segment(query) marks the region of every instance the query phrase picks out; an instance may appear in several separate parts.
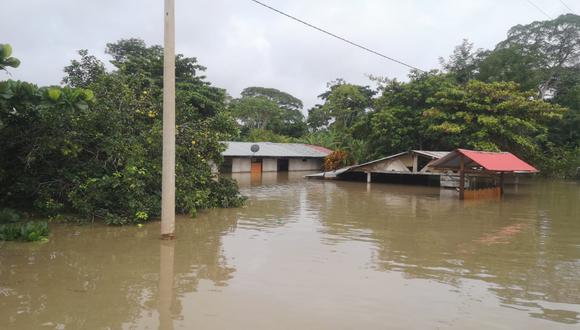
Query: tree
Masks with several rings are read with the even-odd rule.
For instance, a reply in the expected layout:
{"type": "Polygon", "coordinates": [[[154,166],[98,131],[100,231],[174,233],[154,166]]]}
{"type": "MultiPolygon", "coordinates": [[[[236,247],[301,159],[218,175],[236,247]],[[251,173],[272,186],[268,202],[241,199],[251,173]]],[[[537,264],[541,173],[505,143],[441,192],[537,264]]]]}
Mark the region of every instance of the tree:
{"type": "Polygon", "coordinates": [[[248,87],[243,90],[241,94],[241,98],[233,100],[230,105],[230,109],[233,115],[241,122],[243,130],[246,136],[251,129],[269,130],[275,135],[294,137],[301,137],[306,131],[306,125],[302,111],[302,101],[287,93],[273,88],[255,87],[248,87]]]}
{"type": "Polygon", "coordinates": [[[432,106],[427,101],[441,90],[455,85],[454,78],[436,71],[425,73],[414,71],[409,76],[409,82],[401,82],[396,80],[380,79],[381,83],[379,90],[381,96],[374,101],[373,108],[368,114],[367,119],[358,123],[353,130],[355,136],[366,141],[367,152],[371,158],[377,158],[411,149],[422,149],[441,150],[439,145],[426,134],[426,128],[423,119],[423,112],[432,106]]]}
{"type": "Polygon", "coordinates": [[[242,97],[263,97],[268,99],[276,103],[280,108],[288,110],[302,110],[303,104],[301,100],[293,96],[288,93],[273,88],[257,87],[246,87],[241,93],[242,97]]]}
{"type": "MultiPolygon", "coordinates": [[[[95,65],[83,65],[83,59],[69,73],[70,82],[85,84],[91,89],[64,87],[38,87],[26,83],[10,81],[0,82],[0,153],[4,156],[0,160],[0,206],[10,206],[45,215],[72,214],[85,219],[102,219],[109,224],[121,224],[145,221],[160,215],[161,162],[162,123],[160,117],[162,101],[162,70],[157,70],[157,63],[161,61],[159,46],[148,47],[141,41],[132,39],[108,45],[118,54],[115,58],[116,71],[93,75],[95,65]]],[[[243,201],[231,179],[212,179],[211,162],[219,165],[222,160],[220,152],[225,148],[220,142],[236,134],[236,125],[224,108],[225,91],[212,86],[194,73],[200,68],[194,59],[179,55],[180,69],[176,95],[177,125],[176,148],[176,212],[195,214],[197,209],[209,207],[225,207],[239,205],[243,201]]],[[[80,55],[90,59],[88,53],[80,55]]]]}
{"type": "Polygon", "coordinates": [[[360,86],[347,83],[339,79],[334,84],[329,86],[329,90],[318,96],[325,101],[323,105],[315,107],[309,110],[308,124],[314,129],[319,129],[327,126],[331,128],[342,130],[349,129],[359,120],[363,117],[372,104],[372,98],[375,93],[369,86],[360,86]]]}
{"type": "Polygon", "coordinates": [[[463,84],[474,78],[478,70],[478,65],[484,53],[482,49],[478,49],[477,51],[473,51],[473,44],[464,38],[462,44],[455,47],[454,51],[447,61],[442,58],[438,58],[444,70],[450,73],[455,79],[459,83],[463,84]]]}
{"type": "Polygon", "coordinates": [[[233,116],[239,120],[244,128],[249,129],[268,129],[272,127],[274,123],[280,120],[281,114],[281,110],[276,103],[264,97],[244,97],[232,101],[230,108],[233,116]]]}
{"type": "Polygon", "coordinates": [[[546,21],[538,21],[525,25],[516,25],[509,30],[506,40],[499,43],[493,51],[489,52],[481,65],[481,74],[478,79],[486,81],[514,81],[520,84],[524,90],[536,88],[543,98],[550,97],[560,89],[560,77],[567,68],[577,67],[580,63],[580,16],[572,14],[564,14],[555,19],[546,21]]]}
{"type": "Polygon", "coordinates": [[[509,151],[528,159],[536,161],[542,161],[542,156],[548,141],[548,127],[554,122],[560,119],[567,109],[535,98],[533,92],[521,92],[518,85],[512,82],[485,83],[478,81],[471,81],[463,86],[453,86],[443,89],[435,94],[429,101],[432,107],[423,112],[423,119],[427,128],[427,132],[436,143],[444,149],[450,149],[461,147],[492,151],[509,151]]]}
{"type": "Polygon", "coordinates": [[[72,60],[70,65],[64,68],[65,76],[62,80],[62,83],[72,87],[87,88],[92,83],[96,82],[106,71],[103,63],[94,56],[88,54],[88,50],[83,49],[78,51],[81,58],[80,61],[76,60],[72,60]]]}
{"type": "Polygon", "coordinates": [[[524,25],[517,25],[511,28],[508,32],[507,39],[499,43],[495,49],[502,49],[514,47],[518,47],[523,54],[532,54],[537,57],[540,66],[549,69],[555,69],[574,66],[580,63],[580,16],[572,14],[564,14],[555,19],[546,21],[536,21],[530,24],[524,25]]]}

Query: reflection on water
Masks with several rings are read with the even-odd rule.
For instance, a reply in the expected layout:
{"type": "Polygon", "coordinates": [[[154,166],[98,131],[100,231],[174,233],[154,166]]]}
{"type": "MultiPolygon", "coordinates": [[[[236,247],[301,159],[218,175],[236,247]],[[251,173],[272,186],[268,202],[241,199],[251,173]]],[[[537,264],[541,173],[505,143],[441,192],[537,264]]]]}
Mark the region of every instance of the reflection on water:
{"type": "Polygon", "coordinates": [[[264,173],[256,178],[248,174],[234,176],[249,199],[244,208],[204,211],[195,219],[180,218],[177,227],[178,239],[171,242],[158,240],[159,222],[141,227],[69,226],[55,225],[48,243],[0,243],[0,317],[3,328],[18,329],[40,328],[203,328],[207,329],[242,328],[268,329],[325,328],[531,328],[577,327],[580,323],[580,187],[577,183],[535,181],[524,183],[508,191],[502,201],[460,201],[451,193],[430,187],[327,181],[304,181],[301,173],[264,173]]]}

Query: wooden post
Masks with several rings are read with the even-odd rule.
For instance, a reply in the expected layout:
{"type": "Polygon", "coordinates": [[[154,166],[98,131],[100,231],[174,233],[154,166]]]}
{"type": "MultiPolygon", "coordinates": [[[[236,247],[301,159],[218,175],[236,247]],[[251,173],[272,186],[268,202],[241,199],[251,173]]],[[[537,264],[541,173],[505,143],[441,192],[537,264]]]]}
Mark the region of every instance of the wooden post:
{"type": "Polygon", "coordinates": [[[504,192],[504,172],[501,172],[500,175],[500,196],[503,196],[504,192]]]}
{"type": "Polygon", "coordinates": [[[460,156],[459,185],[459,198],[460,200],[464,200],[465,194],[465,177],[464,160],[464,156],[462,155],[460,156]]]}
{"type": "Polygon", "coordinates": [[[414,153],[413,154],[413,167],[412,171],[413,173],[417,173],[419,171],[418,166],[418,155],[414,153]]]}
{"type": "Polygon", "coordinates": [[[162,191],[161,236],[162,239],[171,239],[175,238],[175,39],[174,0],[165,0],[164,15],[164,59],[163,82],[163,140],[162,175],[162,191]]]}
{"type": "Polygon", "coordinates": [[[367,183],[371,183],[371,172],[367,172],[366,175],[367,173],[367,183]]]}

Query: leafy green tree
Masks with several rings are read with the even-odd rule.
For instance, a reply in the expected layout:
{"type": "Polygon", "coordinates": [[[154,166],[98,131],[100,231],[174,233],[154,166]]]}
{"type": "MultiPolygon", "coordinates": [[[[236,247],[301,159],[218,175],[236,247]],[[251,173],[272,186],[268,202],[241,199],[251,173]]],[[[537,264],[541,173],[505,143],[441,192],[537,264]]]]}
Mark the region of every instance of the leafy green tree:
{"type": "Polygon", "coordinates": [[[306,125],[302,111],[303,104],[301,100],[285,92],[273,88],[255,87],[248,87],[243,90],[241,94],[241,98],[233,100],[230,104],[230,108],[234,116],[242,123],[243,135],[247,135],[249,131],[254,129],[269,130],[276,135],[292,137],[301,137],[306,131],[306,125]]]}
{"type": "Polygon", "coordinates": [[[519,47],[522,53],[527,54],[536,54],[540,66],[549,69],[555,69],[577,65],[580,60],[580,16],[572,14],[564,14],[555,19],[546,21],[538,21],[525,25],[517,25],[511,28],[508,32],[507,39],[498,44],[496,48],[501,49],[514,47],[519,47]]]}
{"type": "Polygon", "coordinates": [[[511,82],[487,83],[476,81],[471,81],[463,86],[454,86],[443,89],[435,94],[428,102],[433,106],[422,114],[427,128],[427,132],[438,145],[445,149],[461,147],[492,151],[509,151],[535,161],[542,161],[541,156],[548,141],[548,126],[561,118],[566,109],[557,105],[548,103],[536,98],[534,92],[520,92],[518,84],[511,82]]]}
{"type": "Polygon", "coordinates": [[[487,51],[485,57],[479,64],[477,79],[483,81],[489,82],[510,81],[517,82],[520,86],[522,90],[538,90],[540,84],[545,78],[545,70],[539,65],[538,54],[524,52],[519,46],[513,46],[508,48],[502,48],[491,51],[487,51]]]}
{"type": "Polygon", "coordinates": [[[303,108],[303,104],[301,100],[295,97],[288,93],[273,88],[257,87],[246,87],[241,93],[242,97],[263,97],[268,99],[276,103],[280,108],[288,110],[300,110],[303,108]]]}
{"type": "Polygon", "coordinates": [[[444,70],[450,73],[455,79],[459,83],[463,84],[474,78],[478,71],[479,63],[484,55],[485,54],[483,50],[479,49],[475,51],[473,49],[473,44],[464,38],[462,44],[455,47],[454,52],[446,62],[442,57],[439,60],[444,70]]]}
{"type": "MultiPolygon", "coordinates": [[[[0,159],[0,205],[29,210],[43,214],[55,214],[72,213],[87,219],[102,219],[111,224],[120,224],[146,221],[160,214],[162,106],[161,72],[154,63],[163,62],[158,46],[147,47],[144,43],[133,39],[108,45],[119,55],[114,58],[115,71],[95,75],[91,74],[95,65],[80,65],[67,72],[68,81],[87,85],[90,89],[63,87],[38,87],[22,82],[8,81],[0,83],[0,154],[7,156],[0,159]]],[[[211,178],[211,163],[219,164],[221,160],[220,152],[224,147],[220,142],[236,134],[236,124],[224,109],[225,91],[214,87],[187,69],[198,70],[195,59],[178,56],[181,62],[179,76],[176,95],[177,126],[176,211],[194,213],[200,208],[237,206],[242,202],[235,184],[231,180],[211,178]]]]}
{"type": "Polygon", "coordinates": [[[327,127],[342,130],[349,129],[359,120],[364,117],[366,112],[372,106],[372,98],[375,93],[369,86],[360,86],[346,83],[341,80],[337,80],[334,84],[329,86],[329,91],[322,94],[319,97],[326,101],[320,106],[316,106],[309,110],[309,116],[308,120],[309,126],[313,129],[318,129],[327,127]]]}
{"type": "Polygon", "coordinates": [[[379,91],[381,96],[374,100],[372,109],[364,121],[357,122],[354,129],[354,136],[367,141],[366,147],[369,158],[376,158],[411,149],[422,149],[441,150],[439,145],[426,134],[426,128],[423,118],[423,112],[431,107],[428,100],[441,90],[455,85],[453,77],[434,71],[427,73],[414,72],[409,75],[409,82],[401,82],[396,80],[380,79],[380,86],[379,91]]]}
{"type": "Polygon", "coordinates": [[[508,32],[507,38],[496,46],[495,50],[489,52],[481,64],[479,80],[490,81],[514,81],[520,84],[524,90],[537,89],[543,97],[548,97],[560,89],[560,77],[566,69],[575,67],[580,64],[580,16],[572,14],[564,14],[555,19],[546,21],[538,21],[525,25],[518,25],[511,28],[508,32]]]}
{"type": "Polygon", "coordinates": [[[233,100],[230,106],[231,111],[233,116],[238,119],[243,127],[249,130],[254,129],[270,129],[278,121],[280,121],[281,114],[282,112],[275,102],[263,97],[241,97],[243,98],[233,100]]]}
{"type": "Polygon", "coordinates": [[[263,129],[251,129],[248,133],[244,140],[250,142],[271,142],[284,143],[288,143],[292,142],[290,137],[282,135],[277,134],[269,130],[263,129]]]}
{"type": "Polygon", "coordinates": [[[92,83],[96,82],[106,71],[103,63],[93,55],[89,55],[87,49],[77,51],[81,58],[80,61],[76,60],[72,60],[70,65],[64,68],[65,76],[62,80],[62,83],[71,86],[71,87],[86,88],[92,83]]]}
{"type": "Polygon", "coordinates": [[[567,107],[569,110],[564,116],[562,121],[552,127],[551,133],[552,133],[551,139],[555,144],[563,146],[568,146],[572,149],[580,147],[580,66],[576,66],[561,73],[559,80],[559,89],[552,101],[557,104],[567,107]]]}

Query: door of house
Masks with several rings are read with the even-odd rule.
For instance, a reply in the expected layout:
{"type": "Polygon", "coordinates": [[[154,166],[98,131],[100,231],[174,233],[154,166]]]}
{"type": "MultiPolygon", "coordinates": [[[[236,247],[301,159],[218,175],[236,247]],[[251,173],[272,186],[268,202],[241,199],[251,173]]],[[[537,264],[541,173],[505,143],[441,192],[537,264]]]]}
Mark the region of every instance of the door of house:
{"type": "Polygon", "coordinates": [[[252,159],[251,166],[251,173],[253,174],[257,174],[262,173],[262,159],[252,159]]]}

